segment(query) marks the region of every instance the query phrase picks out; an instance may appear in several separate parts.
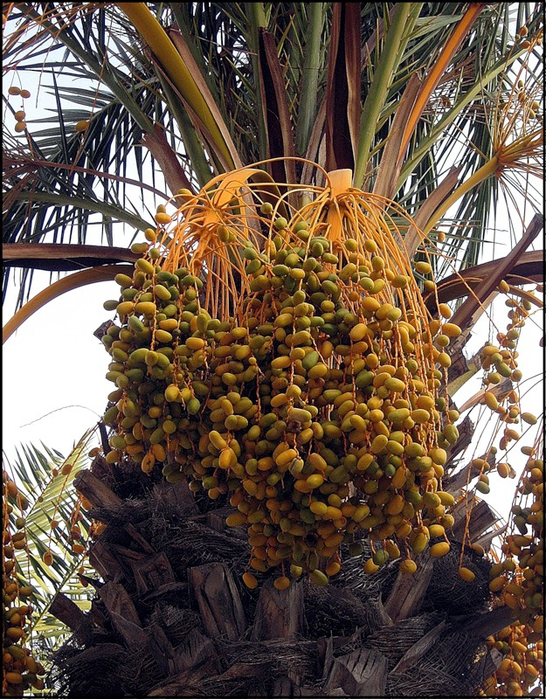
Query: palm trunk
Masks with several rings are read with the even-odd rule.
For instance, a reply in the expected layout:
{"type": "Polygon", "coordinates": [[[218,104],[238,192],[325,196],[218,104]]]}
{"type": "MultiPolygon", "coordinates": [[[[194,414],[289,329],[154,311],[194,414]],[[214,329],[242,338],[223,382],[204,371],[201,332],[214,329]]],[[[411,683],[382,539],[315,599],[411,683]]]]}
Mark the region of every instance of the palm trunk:
{"type": "MultiPolygon", "coordinates": [[[[93,505],[92,516],[107,526],[91,545],[88,558],[103,581],[89,580],[97,591],[90,612],[85,615],[59,594],[51,611],[74,631],[72,639],[55,654],[53,673],[59,696],[97,697],[120,696],[471,696],[499,664],[501,654],[485,647],[485,637],[508,624],[507,609],[493,610],[488,584],[490,563],[467,545],[462,560],[478,572],[472,585],[461,580],[457,574],[468,501],[464,499],[455,510],[451,553],[437,560],[421,553],[417,574],[410,576],[397,573],[396,564],[386,564],[374,576],[362,573],[362,560],[370,554],[345,558],[342,572],[326,588],[301,580],[280,592],[265,578],[255,591],[239,583],[250,554],[244,531],[223,529],[228,507],[194,496],[183,482],[172,484],[142,476],[138,465],[129,465],[120,473],[97,456],[92,469],[79,474],[75,486],[93,505]]],[[[474,506],[467,527],[471,541],[480,540],[488,550],[496,517],[483,500],[474,506]]]]}

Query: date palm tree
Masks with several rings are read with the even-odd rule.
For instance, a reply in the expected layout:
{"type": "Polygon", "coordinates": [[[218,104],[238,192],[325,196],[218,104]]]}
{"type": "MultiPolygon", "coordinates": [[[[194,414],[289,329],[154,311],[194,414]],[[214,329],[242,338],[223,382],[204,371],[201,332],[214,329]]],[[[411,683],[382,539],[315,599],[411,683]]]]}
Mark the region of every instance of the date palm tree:
{"type": "MultiPolygon", "coordinates": [[[[512,359],[521,325],[540,301],[534,291],[542,280],[541,255],[530,249],[542,226],[539,181],[542,159],[542,6],[538,3],[18,3],[5,6],[3,57],[7,89],[3,127],[3,299],[18,269],[18,311],[4,327],[4,340],[41,305],[72,288],[115,277],[125,290],[152,265],[140,257],[161,237],[164,275],[196,263],[198,303],[221,324],[237,314],[240,300],[264,291],[247,270],[270,251],[284,229],[305,234],[304,212],[329,239],[345,265],[340,276],[358,274],[349,252],[379,249],[391,261],[400,289],[410,282],[416,309],[438,327],[448,318],[455,329],[439,375],[448,403],[468,378],[491,365],[486,352],[467,360],[462,352],[476,322],[499,292],[510,295],[510,328],[495,339],[512,359]],[[49,97],[48,115],[31,118],[25,112],[26,86],[34,74],[49,97]],[[64,274],[28,302],[35,268],[64,274]],[[502,243],[513,248],[502,258],[486,256],[502,243]],[[381,233],[372,231],[369,216],[382,223],[381,233]],[[358,213],[335,219],[341,209],[358,213]]],[[[539,438],[528,448],[529,468],[518,484],[514,515],[499,553],[490,548],[501,527],[493,511],[475,493],[488,491],[487,471],[497,467],[492,443],[481,460],[462,459],[473,433],[467,418],[445,443],[446,459],[436,473],[452,506],[449,554],[440,557],[414,546],[419,565],[414,575],[399,571],[396,560],[379,560],[376,536],[343,543],[326,568],[332,582],[316,564],[315,586],[304,577],[287,588],[266,569],[247,570],[256,550],[238,526],[226,531],[236,506],[228,482],[216,483],[174,468],[159,447],[144,457],[138,447],[120,454],[106,429],[117,423],[105,417],[92,467],[78,475],[76,487],[96,524],[88,558],[99,577],[81,576],[97,593],[87,614],[58,594],[49,610],[73,629],[73,637],[55,654],[50,682],[61,696],[383,696],[461,696],[478,692],[520,695],[540,679],[541,561],[536,557],[542,539],[539,438]],[[520,557],[515,572],[501,560],[520,557]]],[[[499,419],[500,451],[518,439],[508,424],[520,415],[513,367],[460,407],[488,406],[499,419]]],[[[22,680],[5,683],[8,694],[17,695],[34,681],[20,666],[22,680]]],[[[99,333],[108,350],[118,335],[108,333],[109,321],[99,333]]],[[[354,512],[358,498],[352,484],[343,495],[354,512]]],[[[129,296],[105,305],[124,319],[120,306],[129,296]]],[[[505,478],[511,468],[502,461],[497,468],[505,478]]]]}

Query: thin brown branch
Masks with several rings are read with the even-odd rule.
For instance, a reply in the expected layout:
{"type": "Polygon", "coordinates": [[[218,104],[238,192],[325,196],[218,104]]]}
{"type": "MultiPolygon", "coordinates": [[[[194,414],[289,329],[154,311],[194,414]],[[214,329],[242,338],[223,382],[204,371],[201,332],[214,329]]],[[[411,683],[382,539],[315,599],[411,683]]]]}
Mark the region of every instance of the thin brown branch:
{"type": "Polygon", "coordinates": [[[328,71],[328,83],[326,93],[326,166],[328,170],[348,168],[354,170],[356,146],[360,128],[361,65],[359,47],[360,24],[359,19],[360,7],[358,3],[335,3],[332,22],[332,33],[328,71]]]}
{"type": "MultiPolygon", "coordinates": [[[[438,301],[444,303],[469,295],[469,289],[476,289],[483,280],[490,278],[502,260],[492,260],[449,276],[438,284],[438,301]]],[[[509,284],[514,286],[534,283],[541,283],[544,279],[544,251],[534,251],[524,252],[509,270],[505,270],[503,277],[509,284]]],[[[432,294],[424,301],[431,312],[436,312],[436,296],[432,294]]]]}
{"type": "MultiPolygon", "coordinates": [[[[462,165],[457,167],[452,167],[446,176],[428,197],[426,201],[422,204],[414,218],[414,225],[410,226],[404,239],[407,253],[410,258],[414,255],[421,242],[422,237],[417,230],[423,229],[434,212],[442,203],[454,190],[458,182],[458,177],[462,169],[462,165]]],[[[394,164],[393,169],[396,179],[392,180],[394,188],[401,169],[394,164]]]]}
{"type": "Polygon", "coordinates": [[[193,192],[192,186],[179,161],[176,154],[169,144],[161,127],[155,123],[153,133],[147,133],[142,139],[142,144],[146,146],[160,166],[163,175],[172,193],[176,194],[179,189],[186,188],[193,192]]]}
{"type": "MultiPolygon", "coordinates": [[[[277,49],[273,35],[261,28],[259,32],[259,63],[263,93],[264,115],[267,128],[270,158],[291,157],[295,155],[294,139],[283,72],[277,54],[277,49]]],[[[292,160],[287,159],[284,163],[280,161],[271,162],[271,175],[278,182],[296,183],[295,165],[292,160]]]]}
{"type": "Polygon", "coordinates": [[[4,266],[60,271],[78,270],[89,267],[94,267],[121,262],[135,262],[140,256],[126,248],[107,246],[67,244],[56,244],[36,243],[32,244],[20,243],[3,244],[2,252],[4,266]]]}

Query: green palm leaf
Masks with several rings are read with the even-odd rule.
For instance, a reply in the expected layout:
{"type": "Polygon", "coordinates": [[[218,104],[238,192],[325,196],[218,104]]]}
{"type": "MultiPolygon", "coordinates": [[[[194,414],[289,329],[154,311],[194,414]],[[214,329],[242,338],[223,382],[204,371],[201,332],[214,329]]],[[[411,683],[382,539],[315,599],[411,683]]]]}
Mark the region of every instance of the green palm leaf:
{"type": "MultiPolygon", "coordinates": [[[[49,645],[58,641],[70,631],[60,626],[48,612],[55,595],[60,592],[70,597],[82,610],[90,608],[89,594],[81,584],[77,571],[83,563],[82,555],[72,553],[70,529],[76,511],[77,495],[71,484],[73,479],[88,463],[87,452],[98,428],[91,428],[77,441],[69,455],[65,458],[58,452],[42,444],[40,448],[32,444],[20,446],[13,461],[5,465],[28,503],[22,514],[25,520],[25,530],[28,548],[17,551],[16,560],[18,573],[23,580],[33,588],[31,598],[34,609],[32,620],[32,632],[35,637],[46,639],[49,645]],[[45,552],[51,552],[53,556],[52,563],[46,564],[43,559],[45,552]]],[[[88,536],[90,521],[83,510],[77,524],[84,542],[88,536]]]]}
{"type": "MultiPolygon", "coordinates": [[[[144,157],[139,144],[144,134],[153,135],[153,123],[160,123],[189,181],[203,185],[212,174],[204,145],[193,121],[156,62],[149,60],[149,50],[117,6],[81,8],[74,6],[67,10],[70,21],[60,24],[61,5],[42,16],[33,5],[18,4],[9,19],[21,20],[15,36],[24,38],[38,20],[45,31],[21,49],[15,39],[5,53],[5,64],[41,72],[41,79],[56,100],[57,108],[51,115],[29,123],[32,148],[52,166],[22,173],[16,158],[5,187],[10,206],[4,220],[4,241],[51,240],[84,242],[93,220],[102,230],[103,241],[111,245],[126,232],[120,220],[132,227],[145,207],[142,191],[133,198],[125,180],[130,168],[136,168],[140,180],[154,181],[153,158],[144,157]],[[74,207],[53,197],[56,191],[89,201],[89,208],[74,207]],[[84,138],[73,130],[74,123],[93,114],[84,138]],[[85,176],[61,168],[73,163],[91,173],[85,176]],[[95,174],[114,170],[119,178],[106,181],[95,174]],[[119,32],[108,32],[110,22],[114,20],[119,32]],[[29,200],[33,192],[43,192],[41,197],[29,200]],[[42,59],[45,50],[51,51],[45,64],[42,59]],[[78,87],[66,82],[77,77],[78,87]]],[[[257,82],[256,39],[260,25],[273,34],[280,59],[297,152],[304,153],[310,142],[313,122],[320,127],[320,106],[325,92],[329,55],[323,29],[332,18],[331,3],[251,5],[249,14],[241,3],[201,3],[181,6],[153,5],[157,18],[166,26],[173,24],[179,30],[207,88],[209,107],[218,109],[244,164],[266,156],[268,148],[262,108],[254,109],[262,98],[257,82]]],[[[490,150],[491,131],[486,122],[503,81],[507,78],[506,66],[516,69],[526,51],[509,46],[509,4],[483,6],[474,30],[463,36],[410,140],[396,188],[396,198],[413,216],[444,174],[435,164],[456,159],[457,148],[464,154],[462,180],[477,170],[490,150]]],[[[410,75],[428,74],[468,5],[432,3],[412,8],[412,22],[405,25],[403,39],[384,88],[371,90],[385,38],[394,18],[394,7],[362,4],[362,123],[368,131],[369,147],[359,143],[359,148],[372,154],[369,186],[373,184],[373,173],[381,159],[397,106],[410,75]]],[[[480,231],[488,226],[488,212],[492,210],[492,183],[486,183],[479,198],[470,192],[460,203],[459,213],[475,223],[472,249],[480,250],[480,231]]],[[[521,5],[516,19],[534,32],[540,17],[533,5],[521,5]]],[[[17,150],[13,137],[7,139],[12,157],[17,150]]],[[[540,67],[532,79],[538,85],[542,79],[540,67]]],[[[469,253],[463,264],[471,264],[477,254],[469,253]]],[[[218,163],[213,148],[208,154],[218,163]]]]}

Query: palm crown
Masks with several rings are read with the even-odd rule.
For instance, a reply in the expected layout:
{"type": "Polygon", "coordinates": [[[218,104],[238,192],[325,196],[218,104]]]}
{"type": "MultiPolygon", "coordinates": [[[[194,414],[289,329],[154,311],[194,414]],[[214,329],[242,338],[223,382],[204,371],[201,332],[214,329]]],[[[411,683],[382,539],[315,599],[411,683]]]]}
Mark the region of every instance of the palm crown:
{"type": "MultiPolygon", "coordinates": [[[[531,184],[517,174],[537,173],[542,130],[536,116],[541,81],[539,10],[520,6],[512,26],[525,26],[524,37],[511,41],[509,20],[516,8],[508,4],[405,4],[389,6],[321,3],[182,4],[149,9],[139,4],[34,7],[20,2],[11,13],[5,36],[4,69],[39,73],[57,107],[53,115],[37,119],[25,133],[14,138],[6,120],[4,243],[29,243],[86,241],[87,223],[100,217],[103,240],[110,245],[121,240],[117,220],[138,229],[151,223],[135,196],[127,197],[131,185],[144,197],[144,171],[150,152],[168,187],[149,178],[156,196],[174,194],[180,187],[201,188],[217,173],[270,158],[265,168],[277,182],[311,183],[316,174],[308,164],[285,159],[300,156],[331,170],[347,167],[354,172],[353,185],[396,200],[426,233],[442,222],[446,237],[443,250],[461,269],[476,264],[501,192],[523,192],[527,204],[538,206],[531,184]]],[[[17,100],[11,96],[6,109],[16,112],[17,100]]],[[[515,237],[526,222],[513,223],[515,237]]]]}
{"type": "MultiPolygon", "coordinates": [[[[253,263],[258,271],[260,255],[275,257],[270,251],[287,223],[292,232],[291,244],[304,237],[308,219],[316,235],[323,231],[339,254],[339,277],[357,275],[357,251],[371,256],[377,249],[395,270],[389,279],[410,317],[430,318],[443,306],[444,321],[455,311],[449,332],[455,338],[463,330],[451,359],[441,353],[450,396],[471,373],[461,352],[475,319],[499,289],[522,298],[529,305],[540,303],[520,286],[542,280],[539,254],[527,251],[541,227],[538,183],[542,163],[542,26],[540,4],[493,3],[16,3],[4,19],[4,71],[10,81],[4,122],[3,296],[6,297],[10,276],[21,268],[18,306],[22,308],[4,329],[7,338],[31,312],[62,291],[129,271],[118,263],[133,262],[150,246],[129,247],[144,232],[149,243],[161,235],[163,274],[172,276],[184,264],[204,288],[199,297],[212,317],[231,318],[241,311],[240,297],[262,292],[259,281],[248,276],[253,263]],[[26,118],[24,89],[28,75],[40,75],[40,90],[48,94],[53,113],[37,118],[26,118]],[[34,269],[78,271],[42,292],[27,304],[34,269]],[[488,245],[512,243],[512,252],[492,264],[488,245]],[[507,233],[497,230],[496,218],[501,206],[508,210],[507,233]],[[430,263],[436,284],[426,280],[430,263]]],[[[110,307],[124,317],[121,306],[134,307],[128,296],[110,307]]],[[[360,322],[350,327],[351,341],[362,342],[360,322]]],[[[141,259],[137,272],[146,273],[154,266],[141,259]]],[[[492,409],[499,407],[494,394],[487,399],[492,409]]],[[[337,265],[337,256],[322,259],[337,265]]]]}

